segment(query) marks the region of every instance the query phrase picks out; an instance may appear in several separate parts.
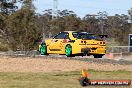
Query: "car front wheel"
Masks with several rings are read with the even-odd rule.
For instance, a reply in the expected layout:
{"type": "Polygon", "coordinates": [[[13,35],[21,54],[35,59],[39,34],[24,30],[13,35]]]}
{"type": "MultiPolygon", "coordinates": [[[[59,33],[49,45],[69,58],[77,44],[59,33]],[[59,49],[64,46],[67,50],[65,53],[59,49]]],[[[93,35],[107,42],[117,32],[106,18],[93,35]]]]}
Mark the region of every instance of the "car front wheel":
{"type": "Polygon", "coordinates": [[[40,54],[43,55],[47,55],[47,47],[45,43],[42,43],[40,47],[40,54]]]}

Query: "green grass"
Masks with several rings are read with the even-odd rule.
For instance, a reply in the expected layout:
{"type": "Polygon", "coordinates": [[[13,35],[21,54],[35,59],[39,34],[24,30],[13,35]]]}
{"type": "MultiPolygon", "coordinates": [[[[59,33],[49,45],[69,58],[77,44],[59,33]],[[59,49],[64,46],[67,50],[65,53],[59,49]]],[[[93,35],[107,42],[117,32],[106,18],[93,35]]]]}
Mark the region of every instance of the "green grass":
{"type": "MultiPolygon", "coordinates": [[[[54,73],[12,73],[14,72],[7,73],[1,72],[0,75],[0,88],[81,88],[80,83],[79,85],[78,79],[81,75],[81,71],[75,71],[73,72],[64,72],[58,73],[60,72],[54,73]]],[[[113,72],[109,71],[105,72],[106,71],[99,71],[89,70],[90,78],[93,79],[131,79],[132,81],[132,72],[126,71],[111,71],[113,72]]],[[[91,86],[87,88],[132,88],[132,86],[126,86],[124,87],[125,86],[120,87],[122,86],[114,86],[116,87],[110,86],[91,86]]]]}

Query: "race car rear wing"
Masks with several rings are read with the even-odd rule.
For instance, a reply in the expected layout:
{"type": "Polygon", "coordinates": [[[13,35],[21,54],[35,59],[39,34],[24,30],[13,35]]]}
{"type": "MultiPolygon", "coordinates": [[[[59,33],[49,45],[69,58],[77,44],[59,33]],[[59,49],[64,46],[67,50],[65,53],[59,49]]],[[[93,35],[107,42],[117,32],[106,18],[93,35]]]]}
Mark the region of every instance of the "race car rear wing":
{"type": "Polygon", "coordinates": [[[90,35],[100,36],[98,37],[102,38],[108,38],[108,35],[98,35],[90,33],[90,35]]]}
{"type": "Polygon", "coordinates": [[[97,35],[101,38],[108,38],[108,35],[97,35]]]}

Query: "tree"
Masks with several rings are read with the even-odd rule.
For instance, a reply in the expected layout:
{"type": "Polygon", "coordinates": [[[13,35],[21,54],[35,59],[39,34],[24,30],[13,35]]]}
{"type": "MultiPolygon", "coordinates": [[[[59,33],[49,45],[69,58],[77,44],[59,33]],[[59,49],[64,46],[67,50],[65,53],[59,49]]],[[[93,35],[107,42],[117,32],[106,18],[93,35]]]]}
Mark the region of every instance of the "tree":
{"type": "Polygon", "coordinates": [[[15,5],[16,1],[17,0],[1,0],[0,3],[0,13],[5,14],[10,14],[14,12],[15,12],[18,7],[15,5]]]}
{"type": "Polygon", "coordinates": [[[18,48],[22,50],[28,50],[32,48],[34,48],[35,45],[34,45],[36,41],[39,37],[39,33],[36,24],[36,18],[35,11],[33,7],[32,0],[26,0],[22,2],[23,4],[22,3],[22,8],[9,16],[6,22],[6,24],[9,24],[6,27],[6,32],[8,33],[10,40],[9,38],[10,42],[10,47],[14,50],[16,50],[18,48]]]}
{"type": "MultiPolygon", "coordinates": [[[[1,0],[0,3],[0,35],[1,35],[0,39],[1,45],[7,45],[8,43],[8,46],[10,42],[9,39],[10,41],[9,37],[10,38],[6,30],[6,26],[7,26],[6,22],[8,18],[9,15],[13,13],[17,10],[17,6],[14,4],[16,3],[15,0],[1,0]]],[[[8,48],[6,47],[5,47],[6,49],[8,48]]]]}
{"type": "Polygon", "coordinates": [[[132,7],[129,11],[128,9],[129,18],[132,23],[132,7]]]}
{"type": "Polygon", "coordinates": [[[98,21],[99,25],[99,28],[101,32],[101,34],[107,34],[107,33],[106,29],[108,28],[104,28],[107,26],[107,18],[108,20],[107,16],[108,18],[108,14],[105,10],[104,12],[98,12],[98,17],[99,23],[98,21]]]}
{"type": "Polygon", "coordinates": [[[108,18],[108,22],[109,28],[108,26],[109,30],[108,28],[109,32],[109,37],[111,38],[115,38],[116,42],[117,41],[122,45],[126,45],[127,43],[127,39],[129,31],[130,26],[128,22],[128,16],[123,14],[121,15],[116,14],[115,16],[109,16],[108,18]]]}
{"type": "Polygon", "coordinates": [[[97,15],[90,15],[90,14],[88,14],[84,17],[80,26],[82,30],[84,29],[84,31],[90,32],[90,33],[94,33],[94,34],[100,34],[99,25],[98,25],[99,20],[96,17],[97,17],[97,15]],[[81,26],[82,25],[82,26],[81,26]],[[84,28],[83,28],[84,27],[84,28]]]}

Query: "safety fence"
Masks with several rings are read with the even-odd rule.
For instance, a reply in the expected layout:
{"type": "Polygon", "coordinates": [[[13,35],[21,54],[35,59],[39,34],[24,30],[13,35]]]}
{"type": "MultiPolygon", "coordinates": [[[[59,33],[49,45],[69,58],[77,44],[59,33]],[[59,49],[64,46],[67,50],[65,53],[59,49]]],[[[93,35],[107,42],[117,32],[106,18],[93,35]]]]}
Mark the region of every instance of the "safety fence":
{"type": "Polygon", "coordinates": [[[108,47],[107,48],[107,58],[120,60],[121,59],[122,59],[125,60],[123,59],[128,60],[132,60],[131,57],[132,59],[132,46],[110,46],[108,47]]]}
{"type": "Polygon", "coordinates": [[[108,47],[107,48],[107,52],[110,53],[127,53],[132,52],[132,46],[110,46],[108,47]]]}
{"type": "MultiPolygon", "coordinates": [[[[109,59],[122,60],[122,59],[125,60],[131,60],[132,62],[132,46],[111,46],[107,47],[106,55],[102,58],[109,59]]],[[[4,55],[17,56],[36,56],[41,54],[36,50],[31,50],[33,51],[17,51],[13,52],[15,51],[0,52],[0,55],[4,55]]],[[[61,56],[59,55],[55,55],[55,57],[59,57],[61,56]]],[[[60,57],[65,57],[65,55],[63,55],[60,57]]]]}

